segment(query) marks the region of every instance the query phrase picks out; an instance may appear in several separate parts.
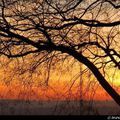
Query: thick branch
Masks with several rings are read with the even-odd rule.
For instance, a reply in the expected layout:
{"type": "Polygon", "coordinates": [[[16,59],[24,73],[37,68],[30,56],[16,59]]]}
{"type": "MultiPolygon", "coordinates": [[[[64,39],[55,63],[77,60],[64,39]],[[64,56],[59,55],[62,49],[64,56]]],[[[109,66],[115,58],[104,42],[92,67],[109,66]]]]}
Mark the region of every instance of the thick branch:
{"type": "Polygon", "coordinates": [[[102,75],[95,65],[91,62],[85,57],[77,52],[73,50],[63,46],[59,46],[61,47],[57,47],[56,50],[57,50],[67,53],[75,58],[80,62],[87,66],[92,72],[99,82],[100,84],[106,91],[115,101],[120,107],[120,96],[119,95],[110,85],[102,75]]]}

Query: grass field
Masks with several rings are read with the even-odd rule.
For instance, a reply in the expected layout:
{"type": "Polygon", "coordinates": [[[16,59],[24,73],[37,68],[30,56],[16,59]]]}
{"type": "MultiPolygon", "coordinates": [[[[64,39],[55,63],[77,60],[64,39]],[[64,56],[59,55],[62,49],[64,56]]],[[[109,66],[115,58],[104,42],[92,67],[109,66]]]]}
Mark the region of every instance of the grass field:
{"type": "Polygon", "coordinates": [[[112,101],[94,101],[93,103],[91,102],[84,101],[82,107],[79,106],[81,106],[79,101],[31,101],[13,100],[0,100],[0,115],[120,115],[120,108],[117,104],[112,101]]]}

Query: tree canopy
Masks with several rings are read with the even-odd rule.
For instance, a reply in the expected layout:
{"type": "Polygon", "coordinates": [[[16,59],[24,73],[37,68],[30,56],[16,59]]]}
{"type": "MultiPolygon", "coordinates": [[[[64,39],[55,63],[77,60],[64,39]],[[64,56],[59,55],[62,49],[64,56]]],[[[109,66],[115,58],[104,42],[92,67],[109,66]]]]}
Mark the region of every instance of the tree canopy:
{"type": "MultiPolygon", "coordinates": [[[[120,23],[120,17],[119,19],[120,14],[119,10],[120,6],[120,1],[118,0],[57,0],[13,0],[1,0],[0,5],[0,51],[1,57],[6,56],[9,58],[23,58],[28,55],[32,55],[36,60],[36,64],[32,66],[32,69],[35,69],[41,65],[41,63],[48,61],[48,71],[50,68],[50,62],[54,56],[57,59],[63,59],[62,54],[66,58],[67,56],[71,56],[76,59],[81,63],[88,67],[97,79],[101,85],[116,102],[120,105],[120,98],[119,94],[115,91],[107,81],[105,76],[106,72],[106,67],[110,66],[120,69],[120,52],[119,48],[120,46],[119,39],[120,31],[119,27],[120,23]],[[36,56],[40,56],[39,60],[36,56]]],[[[54,64],[55,62],[58,60],[54,60],[54,64]]],[[[49,71],[48,74],[49,77],[49,71]]]]}

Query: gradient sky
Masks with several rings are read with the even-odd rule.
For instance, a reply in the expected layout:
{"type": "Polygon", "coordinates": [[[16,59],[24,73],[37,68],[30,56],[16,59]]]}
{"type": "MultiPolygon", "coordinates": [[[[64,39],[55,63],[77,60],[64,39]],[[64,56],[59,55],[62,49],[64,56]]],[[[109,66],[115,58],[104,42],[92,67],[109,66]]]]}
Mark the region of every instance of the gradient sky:
{"type": "MultiPolygon", "coordinates": [[[[22,75],[19,75],[14,73],[15,68],[11,65],[10,65],[9,69],[5,69],[7,68],[5,67],[0,70],[1,81],[0,88],[0,98],[5,99],[28,99],[33,100],[31,99],[40,100],[64,100],[69,99],[74,100],[78,100],[81,98],[87,100],[92,100],[90,99],[99,100],[111,100],[111,98],[106,92],[99,84],[92,74],[88,71],[86,71],[86,67],[82,65],[82,71],[84,71],[84,74],[83,72],[82,77],[79,76],[80,68],[80,64],[76,62],[73,67],[69,67],[72,61],[68,63],[68,60],[65,61],[62,67],[58,65],[59,66],[51,70],[49,81],[49,86],[46,86],[44,83],[45,76],[41,74],[42,75],[37,75],[37,73],[33,73],[31,78],[29,80],[29,77],[28,72],[26,76],[22,75]],[[33,83],[31,84],[27,84],[32,81],[33,83]],[[82,82],[80,84],[80,78],[82,82]],[[67,61],[67,66],[66,64],[67,61]]],[[[120,85],[119,79],[120,77],[119,71],[115,69],[110,69],[106,71],[110,74],[107,77],[107,79],[112,86],[115,87],[118,92],[120,91],[119,87],[120,85]]],[[[14,64],[16,63],[14,62],[13,62],[14,64]]]]}

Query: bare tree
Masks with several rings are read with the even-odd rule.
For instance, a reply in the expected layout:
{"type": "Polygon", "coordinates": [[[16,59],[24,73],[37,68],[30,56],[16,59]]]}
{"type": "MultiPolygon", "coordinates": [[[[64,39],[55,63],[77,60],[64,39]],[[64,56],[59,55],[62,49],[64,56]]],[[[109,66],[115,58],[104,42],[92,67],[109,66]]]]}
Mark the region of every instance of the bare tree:
{"type": "MultiPolygon", "coordinates": [[[[119,39],[119,26],[120,22],[119,18],[120,12],[119,13],[120,4],[119,0],[114,1],[110,0],[87,0],[89,1],[83,0],[28,0],[30,1],[24,0],[1,0],[0,5],[0,50],[1,58],[3,55],[9,58],[25,58],[29,54],[37,60],[36,64],[33,64],[30,70],[34,70],[44,62],[47,62],[48,64],[47,68],[50,69],[51,59],[54,63],[57,60],[52,60],[55,56],[56,59],[63,59],[68,56],[71,56],[83,64],[90,69],[101,85],[114,100],[120,105],[120,97],[118,93],[113,89],[106,79],[105,74],[106,67],[111,66],[115,67],[120,69],[119,39]],[[60,57],[62,55],[65,57],[60,57]]],[[[49,77],[46,78],[47,85],[49,80],[49,77]]],[[[48,76],[50,76],[50,71],[48,71],[48,76]]]]}

